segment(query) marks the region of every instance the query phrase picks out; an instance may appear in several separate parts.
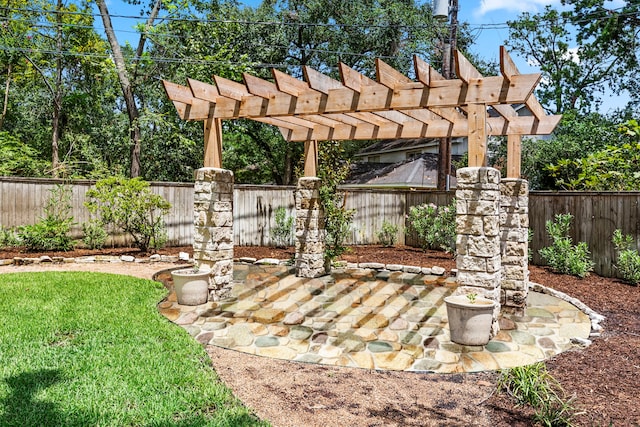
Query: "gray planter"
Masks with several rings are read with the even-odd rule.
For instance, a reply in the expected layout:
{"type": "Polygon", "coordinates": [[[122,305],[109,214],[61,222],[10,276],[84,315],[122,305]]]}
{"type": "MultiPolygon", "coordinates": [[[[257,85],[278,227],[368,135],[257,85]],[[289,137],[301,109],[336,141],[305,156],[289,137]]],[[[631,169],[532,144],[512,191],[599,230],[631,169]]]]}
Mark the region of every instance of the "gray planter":
{"type": "Polygon", "coordinates": [[[447,310],[451,341],[463,345],[475,346],[486,345],[491,337],[491,331],[495,302],[478,296],[472,304],[466,295],[447,296],[445,299],[447,310]]]}
{"type": "Polygon", "coordinates": [[[210,273],[208,270],[200,271],[195,271],[190,268],[186,269],[175,270],[171,272],[175,291],[178,303],[184,305],[199,305],[208,302],[210,273]]]}

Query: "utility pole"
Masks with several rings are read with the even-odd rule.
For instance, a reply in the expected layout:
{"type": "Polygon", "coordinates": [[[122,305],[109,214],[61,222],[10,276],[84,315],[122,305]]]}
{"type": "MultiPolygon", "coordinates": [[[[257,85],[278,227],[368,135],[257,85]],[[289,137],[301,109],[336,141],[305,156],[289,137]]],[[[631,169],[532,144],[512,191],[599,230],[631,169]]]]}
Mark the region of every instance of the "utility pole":
{"type": "MultiPolygon", "coordinates": [[[[448,18],[449,26],[448,40],[443,43],[443,55],[442,74],[447,79],[451,79],[455,76],[454,67],[454,57],[457,47],[457,33],[458,21],[457,17],[458,11],[458,0],[448,0],[448,11],[447,16],[438,15],[438,9],[442,9],[442,6],[435,5],[442,2],[434,2],[434,11],[436,18],[440,16],[448,18]]],[[[441,138],[439,142],[438,170],[437,177],[437,190],[449,190],[449,175],[451,172],[451,137],[441,138]]]]}

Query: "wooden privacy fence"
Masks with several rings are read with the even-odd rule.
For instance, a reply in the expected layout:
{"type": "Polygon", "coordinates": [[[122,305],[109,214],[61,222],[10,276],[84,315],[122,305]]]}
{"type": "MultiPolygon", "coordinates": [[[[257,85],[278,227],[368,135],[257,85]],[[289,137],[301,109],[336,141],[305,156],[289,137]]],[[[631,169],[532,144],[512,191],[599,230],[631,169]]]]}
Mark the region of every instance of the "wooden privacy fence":
{"type": "MultiPolygon", "coordinates": [[[[611,192],[532,192],[529,197],[530,227],[533,231],[531,249],[534,263],[542,263],[537,250],[550,244],[545,232],[545,222],[560,213],[572,213],[575,217],[571,232],[574,242],[587,241],[594,260],[596,272],[603,275],[615,275],[613,264],[615,257],[611,236],[616,228],[634,236],[636,244],[640,248],[640,192],[615,193],[611,192]]],[[[346,208],[356,211],[348,244],[377,244],[383,221],[398,225],[398,243],[419,246],[417,238],[410,234],[405,236],[406,218],[410,207],[421,203],[448,204],[455,192],[426,191],[420,190],[346,187],[346,208]]],[[[278,207],[284,207],[290,217],[294,215],[294,187],[236,185],[234,192],[234,244],[239,245],[271,245],[270,231],[275,225],[275,212],[278,207]]],[[[11,227],[37,222],[43,213],[42,209],[51,189],[63,180],[43,179],[0,178],[0,226],[11,227]]],[[[170,245],[192,245],[193,183],[151,183],[151,190],[171,201],[172,207],[166,219],[170,245]]],[[[86,191],[92,186],[92,181],[73,181],[72,186],[74,219],[79,225],[89,219],[89,214],[84,205],[86,191]]],[[[113,244],[120,245],[127,244],[126,236],[114,235],[113,244]]],[[[81,226],[74,227],[74,237],[81,237],[81,226]]]]}

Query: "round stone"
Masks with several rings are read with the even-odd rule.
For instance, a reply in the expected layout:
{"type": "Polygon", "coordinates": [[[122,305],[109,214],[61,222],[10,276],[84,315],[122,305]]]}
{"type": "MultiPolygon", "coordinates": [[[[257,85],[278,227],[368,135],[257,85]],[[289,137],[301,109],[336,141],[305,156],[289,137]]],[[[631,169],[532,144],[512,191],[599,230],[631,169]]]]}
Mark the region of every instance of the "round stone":
{"type": "Polygon", "coordinates": [[[393,351],[393,348],[391,344],[383,341],[373,341],[368,344],[368,350],[374,353],[388,352],[393,351]]]}
{"type": "Polygon", "coordinates": [[[296,326],[291,327],[290,331],[289,336],[290,339],[299,340],[306,340],[312,335],[313,331],[311,328],[304,326],[300,326],[296,325],[296,326]]]}
{"type": "Polygon", "coordinates": [[[280,343],[278,338],[277,337],[269,336],[263,336],[256,338],[255,343],[256,347],[274,347],[279,345],[280,343]]]}

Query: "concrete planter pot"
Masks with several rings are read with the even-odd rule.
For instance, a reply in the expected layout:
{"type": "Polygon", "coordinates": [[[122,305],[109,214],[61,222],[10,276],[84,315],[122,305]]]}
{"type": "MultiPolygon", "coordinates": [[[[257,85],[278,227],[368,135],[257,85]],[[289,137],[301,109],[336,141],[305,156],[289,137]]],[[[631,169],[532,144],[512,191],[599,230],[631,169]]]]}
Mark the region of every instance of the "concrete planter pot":
{"type": "Polygon", "coordinates": [[[445,299],[447,310],[451,341],[459,344],[473,346],[483,346],[487,344],[490,339],[495,302],[486,298],[476,297],[473,303],[466,295],[447,296],[445,299]]]}
{"type": "Polygon", "coordinates": [[[199,271],[190,268],[186,269],[175,270],[171,272],[175,291],[178,303],[184,305],[199,305],[208,302],[210,274],[209,270],[199,271]]]}

